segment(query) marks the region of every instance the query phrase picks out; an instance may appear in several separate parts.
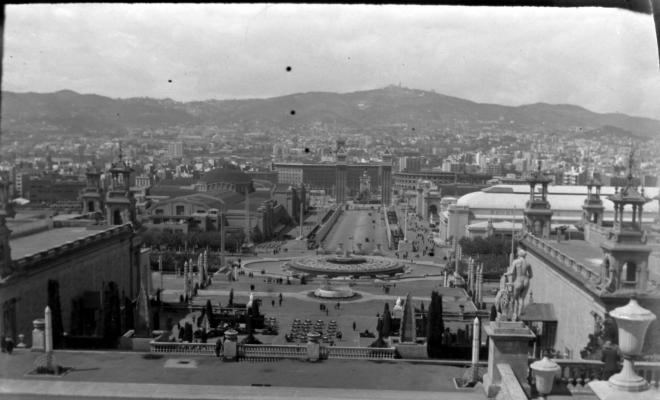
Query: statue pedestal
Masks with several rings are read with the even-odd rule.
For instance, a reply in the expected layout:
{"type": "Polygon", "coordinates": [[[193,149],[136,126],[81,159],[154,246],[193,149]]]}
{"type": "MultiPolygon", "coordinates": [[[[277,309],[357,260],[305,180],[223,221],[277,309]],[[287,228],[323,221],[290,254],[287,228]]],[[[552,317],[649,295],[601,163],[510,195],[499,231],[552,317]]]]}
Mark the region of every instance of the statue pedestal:
{"type": "Polygon", "coordinates": [[[526,380],[528,373],[528,359],[529,341],[535,338],[533,332],[521,322],[493,321],[489,325],[485,325],[484,329],[489,338],[488,372],[483,376],[483,382],[487,397],[491,398],[496,396],[501,383],[501,376],[496,366],[498,364],[509,364],[515,375],[529,396],[530,392],[526,380]]]}

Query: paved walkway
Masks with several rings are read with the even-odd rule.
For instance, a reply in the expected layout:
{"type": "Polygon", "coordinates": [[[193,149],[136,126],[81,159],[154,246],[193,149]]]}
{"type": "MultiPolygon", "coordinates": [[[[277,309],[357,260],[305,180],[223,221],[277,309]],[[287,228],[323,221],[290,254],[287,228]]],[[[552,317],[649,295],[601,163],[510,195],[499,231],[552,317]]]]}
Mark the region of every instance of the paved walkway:
{"type": "MultiPolygon", "coordinates": [[[[0,396],[4,398],[10,395],[35,395],[41,398],[48,396],[63,396],[69,398],[99,398],[164,399],[238,399],[242,400],[255,399],[323,399],[327,400],[338,399],[365,399],[396,400],[406,399],[411,400],[436,400],[443,396],[438,392],[328,388],[268,387],[236,386],[196,385],[180,385],[160,383],[119,383],[97,382],[74,382],[68,381],[0,379],[0,396]]],[[[447,398],[461,400],[486,398],[481,392],[475,390],[466,392],[453,392],[446,394],[447,398]]]]}

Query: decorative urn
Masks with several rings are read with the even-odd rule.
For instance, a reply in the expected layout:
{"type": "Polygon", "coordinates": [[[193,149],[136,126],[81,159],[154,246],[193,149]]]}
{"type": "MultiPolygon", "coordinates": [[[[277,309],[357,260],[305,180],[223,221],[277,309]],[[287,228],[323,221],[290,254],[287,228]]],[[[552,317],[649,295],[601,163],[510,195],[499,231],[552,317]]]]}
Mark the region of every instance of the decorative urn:
{"type": "Polygon", "coordinates": [[[640,306],[634,297],[632,298],[627,305],[612,310],[609,314],[615,319],[618,328],[619,348],[624,358],[623,365],[621,372],[610,377],[609,382],[610,386],[623,391],[634,392],[642,391],[648,389],[648,384],[645,379],[637,375],[634,371],[633,362],[633,358],[641,354],[641,352],[646,332],[649,326],[656,318],[654,314],[640,306]]]}
{"type": "Polygon", "coordinates": [[[561,369],[559,365],[551,360],[545,355],[542,360],[536,361],[530,365],[535,379],[535,384],[537,391],[544,400],[552,390],[555,378],[559,374],[561,369]]]}

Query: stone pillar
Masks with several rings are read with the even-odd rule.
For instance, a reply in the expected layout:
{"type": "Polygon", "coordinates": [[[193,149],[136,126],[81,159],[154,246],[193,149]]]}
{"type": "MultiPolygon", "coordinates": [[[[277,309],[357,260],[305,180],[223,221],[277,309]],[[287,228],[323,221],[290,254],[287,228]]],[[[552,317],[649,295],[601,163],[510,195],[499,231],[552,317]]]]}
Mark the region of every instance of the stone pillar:
{"type": "Polygon", "coordinates": [[[44,332],[45,324],[45,320],[41,318],[33,320],[33,326],[34,328],[32,332],[32,344],[31,351],[44,351],[45,349],[44,344],[45,346],[45,330],[44,332]]]}
{"type": "Polygon", "coordinates": [[[320,357],[320,345],[319,340],[322,335],[314,331],[312,331],[307,334],[307,360],[313,362],[319,361],[320,357]]]}
{"type": "Polygon", "coordinates": [[[479,340],[480,334],[479,336],[480,330],[480,322],[478,317],[475,317],[473,322],[472,335],[472,357],[471,361],[473,374],[472,375],[472,380],[475,381],[477,380],[477,366],[479,359],[479,355],[480,345],[479,340]]]}
{"type": "Polygon", "coordinates": [[[529,387],[526,383],[528,372],[528,357],[529,341],[536,337],[531,330],[521,322],[493,321],[484,327],[489,339],[488,372],[483,378],[484,389],[488,398],[494,398],[497,394],[499,390],[501,382],[501,376],[496,364],[509,364],[518,380],[529,395],[529,387]]]}
{"type": "Polygon", "coordinates": [[[48,305],[45,310],[45,338],[44,342],[45,346],[45,352],[48,353],[53,351],[52,325],[51,309],[48,305]]]}
{"type": "Polygon", "coordinates": [[[223,346],[223,359],[226,361],[237,361],[238,357],[238,353],[237,338],[238,332],[232,329],[231,329],[224,332],[225,340],[223,346]]]}

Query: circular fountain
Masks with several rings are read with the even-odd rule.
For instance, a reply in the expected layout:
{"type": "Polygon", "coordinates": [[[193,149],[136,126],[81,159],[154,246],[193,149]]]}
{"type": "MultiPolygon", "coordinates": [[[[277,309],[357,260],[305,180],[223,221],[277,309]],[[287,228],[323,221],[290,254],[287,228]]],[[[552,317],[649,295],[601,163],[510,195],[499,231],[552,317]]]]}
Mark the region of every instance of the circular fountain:
{"type": "Polygon", "coordinates": [[[327,277],[325,277],[320,287],[316,289],[312,294],[316,297],[326,299],[351,299],[359,295],[350,288],[351,287],[345,286],[333,286],[327,277]]]}
{"type": "Polygon", "coordinates": [[[346,250],[340,255],[324,255],[306,256],[294,258],[285,264],[285,268],[295,272],[299,272],[314,276],[323,275],[330,277],[347,277],[351,276],[357,278],[365,276],[374,278],[378,275],[388,275],[392,276],[396,274],[404,271],[404,266],[395,260],[377,256],[350,255],[346,250]]]}

